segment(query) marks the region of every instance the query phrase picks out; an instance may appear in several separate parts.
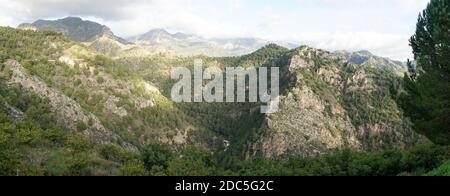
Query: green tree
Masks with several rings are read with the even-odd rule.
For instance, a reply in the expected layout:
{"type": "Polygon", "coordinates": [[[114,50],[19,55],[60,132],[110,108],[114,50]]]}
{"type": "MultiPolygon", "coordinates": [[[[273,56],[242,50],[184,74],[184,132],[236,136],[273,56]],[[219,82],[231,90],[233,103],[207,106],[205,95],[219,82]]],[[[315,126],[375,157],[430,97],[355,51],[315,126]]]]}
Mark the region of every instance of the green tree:
{"type": "Polygon", "coordinates": [[[213,155],[209,151],[202,149],[194,147],[187,147],[182,154],[182,156],[176,158],[169,162],[167,171],[169,176],[210,176],[218,174],[217,165],[213,155]]]}
{"type": "Polygon", "coordinates": [[[447,123],[450,122],[450,28],[450,1],[446,0],[431,0],[427,7],[419,17],[416,32],[410,40],[417,66],[414,66],[409,62],[409,73],[405,77],[405,86],[406,92],[400,100],[405,112],[412,120],[419,132],[425,134],[436,143],[445,144],[450,144],[450,128],[447,123]]]}
{"type": "Polygon", "coordinates": [[[162,145],[147,145],[143,150],[141,154],[142,160],[147,170],[152,170],[154,166],[155,167],[159,166],[167,169],[168,163],[173,157],[174,156],[172,152],[169,148],[168,146],[162,145]]]}
{"type": "MultiPolygon", "coordinates": [[[[1,131],[0,132],[0,175],[15,175],[16,173],[17,166],[20,162],[20,154],[13,144],[10,141],[10,135],[1,131]]],[[[10,126],[2,123],[0,128],[3,128],[3,126],[10,126]]]]}
{"type": "Polygon", "coordinates": [[[134,160],[134,161],[127,162],[127,163],[120,168],[120,175],[125,176],[145,176],[147,173],[146,169],[141,161],[134,160]]]}

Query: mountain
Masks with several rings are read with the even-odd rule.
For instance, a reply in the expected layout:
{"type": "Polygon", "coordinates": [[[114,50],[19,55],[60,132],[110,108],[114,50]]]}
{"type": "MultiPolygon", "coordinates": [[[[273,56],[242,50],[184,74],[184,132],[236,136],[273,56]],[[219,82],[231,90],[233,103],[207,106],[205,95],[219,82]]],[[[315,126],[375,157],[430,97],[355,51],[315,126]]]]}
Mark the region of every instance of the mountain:
{"type": "MultiPolygon", "coordinates": [[[[215,57],[226,56],[237,56],[251,53],[264,46],[272,42],[254,38],[213,38],[209,39],[194,35],[181,33],[175,33],[173,34],[163,29],[154,29],[144,34],[130,38],[129,41],[145,47],[164,52],[169,52],[184,56],[197,55],[203,55],[215,57]]],[[[295,44],[284,43],[282,44],[288,47],[293,47],[295,44]]]]}
{"type": "MultiPolygon", "coordinates": [[[[0,142],[0,174],[16,175],[19,167],[23,175],[224,175],[267,174],[302,175],[333,174],[313,169],[328,160],[333,168],[337,164],[346,164],[351,157],[370,164],[359,167],[361,163],[350,162],[351,168],[358,167],[358,174],[371,174],[388,164],[397,168],[401,160],[417,159],[417,154],[422,154],[420,163],[437,165],[442,164],[440,156],[445,157],[449,149],[441,148],[420,149],[416,151],[391,150],[383,154],[384,149],[409,149],[428,141],[416,133],[395,102],[397,93],[403,89],[402,79],[393,72],[385,69],[381,66],[365,66],[362,62],[354,63],[347,56],[305,46],[293,49],[270,44],[247,55],[231,57],[208,57],[176,56],[164,54],[104,56],[84,44],[68,40],[58,33],[43,31],[27,31],[9,28],[0,28],[0,142]],[[193,68],[193,61],[201,57],[205,67],[263,67],[278,66],[281,70],[280,111],[273,114],[261,114],[259,110],[262,103],[177,103],[170,100],[171,89],[176,81],[171,79],[171,70],[176,67],[193,68]],[[237,170],[224,172],[225,168],[238,168],[237,170]],[[295,173],[283,173],[285,168],[295,173]],[[313,168],[304,167],[313,163],[313,168]],[[290,157],[296,157],[285,162],[290,157]]],[[[172,34],[159,30],[148,35],[159,42],[178,40],[197,39],[194,35],[172,34]]],[[[412,163],[387,174],[396,174],[423,166],[412,163]]],[[[252,44],[253,40],[237,40],[238,44],[252,44]]],[[[104,36],[96,39],[110,44],[110,39],[104,36]]],[[[125,54],[134,50],[126,49],[119,52],[125,54]]]]}
{"type": "Polygon", "coordinates": [[[70,39],[75,41],[84,42],[91,42],[96,40],[101,37],[107,37],[113,40],[115,40],[123,44],[127,43],[125,40],[114,35],[114,34],[107,26],[99,24],[95,22],[80,19],[82,18],[74,17],[68,17],[63,19],[53,20],[38,20],[30,24],[28,23],[22,24],[17,27],[21,29],[42,30],[52,30],[57,31],[62,33],[70,39]]]}
{"type": "Polygon", "coordinates": [[[179,33],[172,34],[167,31],[163,29],[154,29],[142,35],[130,38],[128,40],[133,42],[133,43],[145,45],[155,45],[162,44],[160,45],[175,44],[181,44],[183,43],[178,43],[176,42],[187,41],[198,41],[203,40],[199,37],[196,37],[196,36],[179,33]]]}
{"type": "MultiPolygon", "coordinates": [[[[132,55],[144,56],[159,53],[170,53],[183,56],[204,55],[213,57],[234,56],[249,54],[271,43],[275,43],[284,47],[291,49],[298,46],[295,44],[284,42],[274,42],[266,40],[254,38],[214,38],[208,39],[196,35],[181,33],[170,33],[164,29],[155,29],[141,35],[132,37],[127,40],[118,37],[106,26],[95,22],[83,20],[77,17],[68,17],[63,19],[53,20],[39,20],[31,24],[27,23],[19,25],[18,29],[33,30],[54,30],[62,33],[70,39],[75,41],[84,42],[95,51],[109,56],[132,55]]],[[[402,74],[407,70],[405,63],[391,60],[387,58],[379,57],[374,55],[368,51],[348,52],[339,50],[336,54],[343,56],[353,63],[370,67],[376,66],[386,70],[402,74]]]]}
{"type": "MultiPolygon", "coordinates": [[[[400,88],[401,78],[394,72],[381,66],[368,66],[362,62],[355,63],[343,55],[312,48],[305,46],[291,50],[274,44],[270,44],[250,54],[238,57],[203,59],[205,66],[215,65],[223,68],[229,66],[257,67],[277,65],[281,67],[281,79],[282,91],[280,109],[276,114],[260,115],[257,110],[261,103],[235,104],[182,104],[177,106],[189,116],[193,117],[193,123],[205,127],[215,133],[224,136],[226,140],[230,142],[230,151],[237,153],[246,152],[247,158],[258,157],[268,157],[272,158],[287,157],[294,155],[303,156],[315,156],[346,148],[368,151],[375,151],[393,147],[408,148],[425,141],[423,137],[415,133],[409,120],[402,116],[402,112],[395,102],[396,96],[392,89],[400,88]]],[[[170,67],[163,67],[167,65],[175,65],[195,59],[189,58],[173,62],[165,60],[159,66],[154,59],[146,61],[141,58],[128,58],[121,60],[126,64],[137,66],[139,72],[161,89],[168,89],[162,92],[170,92],[170,67]]]]}
{"type": "Polygon", "coordinates": [[[368,67],[378,67],[385,70],[395,72],[399,74],[403,74],[407,71],[407,67],[405,62],[395,61],[390,59],[377,56],[366,50],[361,50],[363,51],[352,52],[348,52],[344,51],[336,52],[336,54],[342,55],[346,58],[351,62],[368,67]]]}
{"type": "MultiPolygon", "coordinates": [[[[289,156],[293,154],[305,156],[312,156],[328,152],[333,149],[348,148],[370,151],[394,147],[410,147],[415,145],[424,138],[415,133],[409,120],[402,116],[402,110],[396,105],[395,96],[391,90],[401,83],[401,79],[390,69],[386,69],[385,64],[375,64],[369,67],[366,62],[359,61],[355,62],[356,58],[351,58],[337,54],[304,46],[290,51],[279,57],[275,62],[288,62],[282,64],[286,87],[280,98],[280,109],[278,113],[265,115],[262,128],[264,134],[250,147],[249,156],[259,155],[269,157],[289,156]]],[[[364,52],[360,52],[352,56],[364,55],[364,52]]],[[[374,60],[379,58],[371,56],[374,60]]],[[[365,55],[371,55],[366,51],[365,55]]],[[[370,63],[377,63],[375,60],[370,63]]]]}

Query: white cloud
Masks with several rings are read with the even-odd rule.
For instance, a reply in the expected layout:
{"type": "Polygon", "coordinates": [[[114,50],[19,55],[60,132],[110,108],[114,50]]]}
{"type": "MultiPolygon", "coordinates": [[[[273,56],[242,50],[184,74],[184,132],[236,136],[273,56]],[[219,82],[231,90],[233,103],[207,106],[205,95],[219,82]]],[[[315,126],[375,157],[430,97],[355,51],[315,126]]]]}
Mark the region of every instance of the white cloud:
{"type": "Polygon", "coordinates": [[[314,47],[330,50],[338,50],[357,51],[363,49],[368,50],[378,55],[388,57],[395,59],[403,59],[410,56],[411,50],[408,46],[409,35],[386,34],[373,32],[336,32],[332,33],[320,32],[311,32],[307,33],[302,33],[296,36],[293,40],[300,40],[302,43],[310,45],[314,47]]]}
{"type": "Polygon", "coordinates": [[[53,19],[68,16],[78,16],[105,24],[111,27],[116,34],[125,37],[143,33],[153,28],[164,28],[174,31],[180,31],[210,37],[254,36],[270,39],[308,43],[313,46],[331,50],[351,50],[368,49],[377,54],[403,60],[412,56],[408,44],[408,38],[413,32],[418,14],[430,0],[286,0],[282,1],[268,0],[113,0],[0,0],[0,25],[6,25],[15,26],[23,22],[31,22],[37,19],[53,19]]]}

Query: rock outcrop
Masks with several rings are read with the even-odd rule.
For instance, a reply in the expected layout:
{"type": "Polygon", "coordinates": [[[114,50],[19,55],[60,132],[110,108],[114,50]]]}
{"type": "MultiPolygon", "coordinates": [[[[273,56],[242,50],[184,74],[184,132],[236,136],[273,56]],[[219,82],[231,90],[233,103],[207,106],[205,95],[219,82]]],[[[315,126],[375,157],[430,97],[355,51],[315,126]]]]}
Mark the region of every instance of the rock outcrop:
{"type": "Polygon", "coordinates": [[[368,67],[350,62],[343,56],[307,47],[303,47],[294,51],[290,57],[290,62],[287,67],[289,76],[281,76],[295,78],[287,91],[280,99],[280,109],[278,113],[267,115],[262,129],[264,134],[250,147],[249,156],[279,157],[295,155],[312,156],[329,152],[336,149],[349,148],[363,150],[370,150],[394,147],[411,147],[422,138],[413,131],[409,122],[403,115],[390,95],[389,88],[396,81],[396,76],[392,72],[377,68],[368,67]]]}
{"type": "Polygon", "coordinates": [[[11,60],[5,63],[12,70],[12,75],[9,81],[9,84],[18,84],[25,90],[35,93],[40,96],[49,100],[53,111],[56,115],[57,119],[57,124],[70,130],[75,132],[77,131],[96,140],[98,143],[112,143],[119,144],[129,149],[135,150],[137,148],[132,145],[123,141],[118,135],[106,129],[95,115],[85,110],[75,101],[57,90],[51,88],[45,83],[36,77],[29,74],[27,72],[22,65],[15,61],[11,60]],[[79,130],[84,128],[79,124],[83,124],[87,125],[85,130],[79,130]]]}

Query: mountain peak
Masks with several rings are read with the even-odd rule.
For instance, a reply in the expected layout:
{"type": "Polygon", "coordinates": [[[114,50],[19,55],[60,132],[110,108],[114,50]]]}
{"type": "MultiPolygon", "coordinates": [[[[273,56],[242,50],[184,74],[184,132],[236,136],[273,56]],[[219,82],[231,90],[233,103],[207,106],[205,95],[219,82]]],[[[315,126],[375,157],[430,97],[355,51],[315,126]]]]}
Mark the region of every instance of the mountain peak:
{"type": "Polygon", "coordinates": [[[403,73],[407,70],[406,69],[405,63],[399,61],[391,60],[392,59],[377,56],[367,50],[363,50],[354,52],[340,51],[336,51],[335,54],[345,57],[348,61],[356,64],[365,66],[370,67],[375,67],[380,68],[384,70],[390,71],[398,73],[403,73]]]}
{"type": "Polygon", "coordinates": [[[374,56],[370,51],[366,50],[361,50],[353,53],[367,56],[374,56]]]}
{"type": "Polygon", "coordinates": [[[171,33],[166,30],[167,29],[157,28],[159,29],[154,29],[147,32],[148,33],[143,34],[143,36],[166,36],[178,39],[187,39],[191,36],[190,35],[179,32],[175,33],[171,33]]]}
{"type": "Polygon", "coordinates": [[[83,19],[79,17],[69,16],[68,17],[60,19],[58,20],[65,21],[83,21],[83,19]]]}
{"type": "Polygon", "coordinates": [[[42,30],[51,30],[63,33],[67,37],[72,40],[82,42],[90,42],[94,41],[99,38],[106,36],[125,44],[126,41],[114,35],[110,28],[104,25],[92,21],[86,20],[81,19],[83,18],[70,16],[65,18],[54,20],[38,20],[30,24],[27,23],[19,25],[18,29],[19,28],[25,29],[42,30]]]}
{"type": "Polygon", "coordinates": [[[146,33],[144,34],[164,34],[171,35],[167,30],[160,28],[156,29],[153,29],[146,33]]]}

